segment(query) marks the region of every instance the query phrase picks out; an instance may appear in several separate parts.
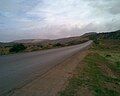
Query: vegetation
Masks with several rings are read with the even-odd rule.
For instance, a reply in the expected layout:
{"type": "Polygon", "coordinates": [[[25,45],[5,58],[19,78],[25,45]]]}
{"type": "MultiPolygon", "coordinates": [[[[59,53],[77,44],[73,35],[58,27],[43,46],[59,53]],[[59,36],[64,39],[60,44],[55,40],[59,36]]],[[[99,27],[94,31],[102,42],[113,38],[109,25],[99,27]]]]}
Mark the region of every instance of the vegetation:
{"type": "Polygon", "coordinates": [[[116,33],[119,35],[112,35],[114,34],[112,33],[109,34],[113,34],[108,36],[108,33],[107,34],[103,33],[103,34],[97,37],[92,38],[92,39],[94,42],[93,46],[90,48],[89,53],[84,59],[82,62],[82,64],[80,63],[77,67],[75,71],[75,75],[73,75],[73,77],[68,80],[68,83],[65,89],[58,94],[61,96],[120,96],[120,59],[120,44],[119,33],[116,33]],[[105,39],[106,37],[107,36],[108,39],[105,39]]]}
{"type": "Polygon", "coordinates": [[[98,45],[102,47],[103,48],[105,48],[105,46],[101,46],[102,44],[102,42],[108,43],[108,44],[104,44],[108,46],[109,43],[110,44],[109,42],[113,43],[111,44],[114,45],[116,43],[118,43],[118,46],[116,45],[117,48],[120,44],[119,40],[120,42],[120,30],[117,31],[112,32],[100,33],[95,33],[88,36],[89,39],[94,41],[95,45],[98,46],[98,45]],[[112,41],[113,42],[111,42],[111,41],[112,41]]]}
{"type": "Polygon", "coordinates": [[[97,43],[94,43],[92,49],[95,50],[108,51],[117,51],[115,52],[120,51],[120,40],[106,39],[102,39],[98,41],[100,42],[96,44],[97,43]]]}
{"type": "MultiPolygon", "coordinates": [[[[87,94],[87,96],[120,96],[120,91],[119,93],[120,87],[120,61],[114,62],[110,61],[105,57],[97,53],[91,52],[90,52],[83,61],[84,63],[83,70],[79,64],[76,70],[76,74],[78,75],[75,75],[70,79],[67,87],[61,93],[60,91],[60,96],[85,96],[83,95],[87,94]],[[89,93],[84,93],[87,92],[89,93]]],[[[112,59],[114,60],[115,58],[113,57],[112,59]]],[[[117,59],[120,60],[120,57],[117,59]]]]}
{"type": "Polygon", "coordinates": [[[27,43],[19,44],[20,43],[13,44],[9,45],[11,46],[5,46],[7,45],[3,46],[0,46],[0,55],[5,55],[13,53],[22,52],[30,52],[35,51],[48,49],[55,48],[63,47],[68,46],[79,44],[83,43],[84,42],[89,41],[87,40],[81,39],[77,41],[74,41],[76,40],[65,42],[66,43],[62,42],[61,43],[57,42],[53,42],[39,43],[27,43]]]}
{"type": "Polygon", "coordinates": [[[93,40],[95,39],[99,40],[100,39],[109,39],[120,40],[120,30],[112,32],[99,33],[97,34],[98,33],[90,35],[89,38],[93,40]]]}
{"type": "Polygon", "coordinates": [[[62,47],[66,45],[59,43],[53,44],[54,47],[62,47]]]}
{"type": "Polygon", "coordinates": [[[17,44],[13,45],[12,49],[11,47],[9,51],[14,53],[15,51],[15,53],[24,51],[26,48],[23,44],[17,44]]]}
{"type": "Polygon", "coordinates": [[[11,48],[7,47],[0,47],[0,55],[4,55],[9,54],[9,49],[11,48]]]}

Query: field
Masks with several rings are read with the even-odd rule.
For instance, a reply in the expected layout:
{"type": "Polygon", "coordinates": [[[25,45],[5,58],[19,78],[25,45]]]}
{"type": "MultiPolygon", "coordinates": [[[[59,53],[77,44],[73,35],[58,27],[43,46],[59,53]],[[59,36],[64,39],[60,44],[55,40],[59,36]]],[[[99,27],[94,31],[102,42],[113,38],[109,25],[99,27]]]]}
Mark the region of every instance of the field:
{"type": "Polygon", "coordinates": [[[68,84],[64,90],[59,93],[60,96],[120,96],[120,60],[120,45],[119,40],[102,40],[98,43],[100,44],[93,44],[92,48],[90,49],[88,54],[84,59],[77,67],[75,71],[75,75],[71,78],[68,80],[68,84]]]}

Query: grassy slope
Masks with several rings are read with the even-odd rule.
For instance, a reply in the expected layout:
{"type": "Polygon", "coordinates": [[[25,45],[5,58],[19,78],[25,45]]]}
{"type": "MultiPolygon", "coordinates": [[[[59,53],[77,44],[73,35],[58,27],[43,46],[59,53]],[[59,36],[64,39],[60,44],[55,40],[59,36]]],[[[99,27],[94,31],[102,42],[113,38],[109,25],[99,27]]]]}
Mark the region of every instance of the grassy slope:
{"type": "Polygon", "coordinates": [[[100,45],[93,45],[93,46],[89,53],[84,59],[82,63],[83,64],[78,65],[77,69],[75,71],[77,75],[75,75],[70,79],[68,84],[65,89],[61,93],[60,91],[60,96],[120,96],[120,91],[119,93],[120,87],[120,54],[119,48],[120,46],[118,45],[119,44],[114,42],[118,42],[120,41],[111,40],[111,42],[108,40],[102,40],[100,43],[100,45]],[[112,47],[114,46],[119,46],[117,47],[112,47]],[[110,48],[107,48],[108,47],[110,48]]]}
{"type": "Polygon", "coordinates": [[[111,52],[115,51],[113,52],[117,51],[115,52],[120,51],[120,40],[115,40],[107,39],[109,40],[103,39],[101,40],[99,40],[99,44],[93,44],[93,45],[92,49],[96,50],[105,51],[113,51],[111,52]]]}
{"type": "Polygon", "coordinates": [[[118,31],[110,32],[106,32],[95,34],[90,35],[89,37],[92,39],[115,39],[113,40],[117,39],[115,40],[120,40],[120,30],[116,30],[118,31]]]}

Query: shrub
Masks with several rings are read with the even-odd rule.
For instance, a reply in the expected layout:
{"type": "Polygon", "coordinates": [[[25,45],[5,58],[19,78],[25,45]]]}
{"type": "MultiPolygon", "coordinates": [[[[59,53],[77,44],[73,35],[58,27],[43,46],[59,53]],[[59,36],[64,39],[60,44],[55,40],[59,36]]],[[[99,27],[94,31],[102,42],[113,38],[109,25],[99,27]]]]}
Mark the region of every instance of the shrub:
{"type": "Polygon", "coordinates": [[[52,46],[57,47],[62,47],[64,45],[60,43],[57,43],[52,46]]]}
{"type": "Polygon", "coordinates": [[[111,55],[109,54],[107,54],[106,57],[111,57],[111,55]]]}
{"type": "Polygon", "coordinates": [[[14,53],[20,52],[26,49],[26,47],[22,44],[16,44],[12,46],[12,49],[11,47],[9,51],[12,52],[16,52],[14,53]]]}
{"type": "Polygon", "coordinates": [[[93,42],[97,45],[99,45],[100,41],[98,39],[94,39],[93,42]]]}

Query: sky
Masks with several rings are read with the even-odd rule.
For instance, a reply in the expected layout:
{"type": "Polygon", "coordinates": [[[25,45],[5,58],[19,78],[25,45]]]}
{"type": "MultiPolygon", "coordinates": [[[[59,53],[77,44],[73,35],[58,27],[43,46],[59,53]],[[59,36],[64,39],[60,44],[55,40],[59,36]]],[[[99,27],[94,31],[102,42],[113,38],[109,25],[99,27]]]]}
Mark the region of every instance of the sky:
{"type": "Polygon", "coordinates": [[[11,41],[21,39],[54,39],[68,37],[81,35],[85,33],[92,32],[103,32],[117,30],[120,28],[120,0],[0,0],[0,41],[11,41]]]}

